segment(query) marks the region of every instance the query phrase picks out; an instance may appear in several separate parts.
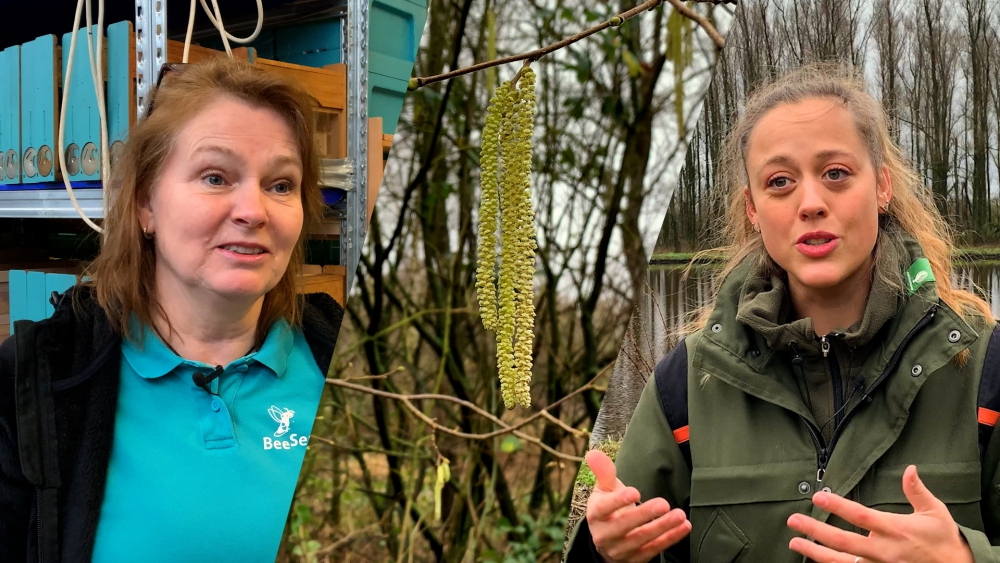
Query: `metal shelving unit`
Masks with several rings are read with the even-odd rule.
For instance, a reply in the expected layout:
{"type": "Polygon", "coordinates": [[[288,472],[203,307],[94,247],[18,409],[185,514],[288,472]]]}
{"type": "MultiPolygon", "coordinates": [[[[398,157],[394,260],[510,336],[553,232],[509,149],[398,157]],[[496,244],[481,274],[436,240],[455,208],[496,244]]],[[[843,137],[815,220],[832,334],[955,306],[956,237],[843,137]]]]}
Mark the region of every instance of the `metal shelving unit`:
{"type": "Polygon", "coordinates": [[[343,59],[347,65],[347,122],[348,158],[354,165],[353,188],[346,195],[346,216],[342,223],[340,243],[342,262],[346,267],[346,287],[348,294],[352,287],[368,225],[367,209],[368,117],[368,58],[369,0],[348,0],[347,25],[343,26],[345,38],[343,43],[345,52],[343,59]]]}

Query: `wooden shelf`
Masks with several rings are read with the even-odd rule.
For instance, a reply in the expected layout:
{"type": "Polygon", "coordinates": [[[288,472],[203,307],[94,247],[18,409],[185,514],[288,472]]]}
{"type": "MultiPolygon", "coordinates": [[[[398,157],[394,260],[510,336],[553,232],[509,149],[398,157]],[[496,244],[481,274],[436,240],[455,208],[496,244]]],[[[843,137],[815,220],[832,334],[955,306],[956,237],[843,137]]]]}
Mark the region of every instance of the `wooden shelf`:
{"type": "Polygon", "coordinates": [[[323,266],[307,265],[300,279],[298,293],[326,293],[332,296],[342,307],[346,307],[346,267],[334,265],[323,266]]]}

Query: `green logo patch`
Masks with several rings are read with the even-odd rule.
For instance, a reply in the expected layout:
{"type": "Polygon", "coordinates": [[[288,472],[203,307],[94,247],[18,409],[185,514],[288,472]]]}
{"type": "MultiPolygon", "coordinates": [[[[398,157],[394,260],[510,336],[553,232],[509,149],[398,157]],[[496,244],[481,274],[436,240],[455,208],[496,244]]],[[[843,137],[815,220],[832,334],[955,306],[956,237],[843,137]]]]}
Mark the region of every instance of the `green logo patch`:
{"type": "Polygon", "coordinates": [[[934,282],[935,278],[929,262],[926,258],[918,258],[910,267],[906,274],[906,278],[908,294],[912,295],[925,283],[929,281],[934,282]]]}

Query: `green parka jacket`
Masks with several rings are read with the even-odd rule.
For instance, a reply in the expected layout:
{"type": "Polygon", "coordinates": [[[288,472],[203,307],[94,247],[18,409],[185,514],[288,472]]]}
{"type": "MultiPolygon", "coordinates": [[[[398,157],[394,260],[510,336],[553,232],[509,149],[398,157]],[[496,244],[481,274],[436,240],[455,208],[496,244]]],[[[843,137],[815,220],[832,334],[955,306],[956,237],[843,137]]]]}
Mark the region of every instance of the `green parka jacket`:
{"type": "MultiPolygon", "coordinates": [[[[1000,523],[1000,431],[980,440],[978,413],[981,377],[989,347],[992,358],[1000,349],[1000,337],[992,337],[995,326],[993,319],[967,323],[939,299],[933,281],[921,283],[920,265],[930,272],[919,246],[909,237],[900,239],[896,274],[913,294],[889,297],[890,311],[880,320],[871,300],[887,301],[884,284],[874,283],[864,319],[852,329],[832,335],[832,349],[812,332],[811,318],[782,324],[788,299],[773,296],[779,289],[761,281],[756,260],[746,259],[725,279],[707,326],[686,338],[657,368],[673,365],[673,375],[650,377],[629,424],[616,460],[617,475],[624,484],[638,488],[643,501],[659,496],[686,511],[694,527],[686,540],[662,553],[662,561],[702,563],[799,563],[805,558],[787,548],[796,533],[785,524],[791,513],[804,513],[846,530],[854,527],[812,505],[812,493],[823,488],[881,511],[913,512],[902,490],[902,473],[909,464],[915,464],[928,489],[948,506],[979,563],[1000,561],[1000,523]],[[834,409],[816,408],[802,379],[824,372],[833,380],[834,409]],[[669,426],[671,405],[687,410],[688,430],[669,426]],[[965,348],[970,351],[968,362],[960,368],[954,357],[965,348]],[[816,420],[815,412],[831,412],[830,420],[816,420]],[[870,337],[853,343],[850,339],[867,330],[870,337]]],[[[574,529],[566,555],[567,562],[598,560],[585,519],[574,529]]]]}

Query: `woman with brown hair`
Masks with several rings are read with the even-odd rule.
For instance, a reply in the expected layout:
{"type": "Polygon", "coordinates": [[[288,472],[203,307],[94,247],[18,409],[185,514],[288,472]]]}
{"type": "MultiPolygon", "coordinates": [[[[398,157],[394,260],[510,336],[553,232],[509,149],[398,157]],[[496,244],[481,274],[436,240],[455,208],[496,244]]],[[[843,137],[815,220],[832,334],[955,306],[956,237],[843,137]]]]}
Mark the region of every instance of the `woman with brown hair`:
{"type": "Polygon", "coordinates": [[[321,214],[321,204],[309,98],[300,88],[248,64],[221,58],[200,64],[165,67],[147,116],[131,129],[125,152],[113,170],[101,252],[85,273],[89,280],[59,297],[53,317],[40,322],[19,322],[0,350],[0,561],[160,561],[203,560],[274,561],[344,310],[327,295],[297,295],[296,281],[303,264],[305,228],[321,214]]]}
{"type": "Polygon", "coordinates": [[[569,561],[645,562],[650,560],[708,562],[994,562],[1000,546],[1000,440],[993,431],[1000,405],[1000,340],[989,304],[951,284],[952,245],[948,229],[920,177],[914,173],[891,136],[885,112],[853,71],[836,65],[815,65],[796,70],[754,93],[723,148],[721,189],[730,199],[725,233],[728,261],[718,278],[716,297],[687,336],[654,370],[632,417],[615,462],[596,450],[586,456],[597,482],[567,555],[569,561]]]}

